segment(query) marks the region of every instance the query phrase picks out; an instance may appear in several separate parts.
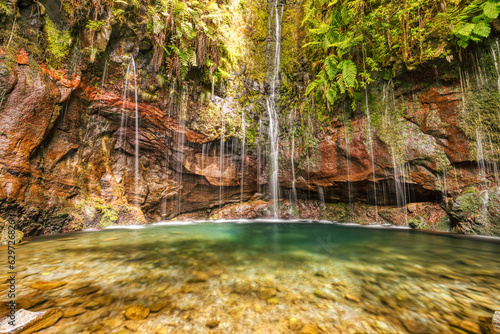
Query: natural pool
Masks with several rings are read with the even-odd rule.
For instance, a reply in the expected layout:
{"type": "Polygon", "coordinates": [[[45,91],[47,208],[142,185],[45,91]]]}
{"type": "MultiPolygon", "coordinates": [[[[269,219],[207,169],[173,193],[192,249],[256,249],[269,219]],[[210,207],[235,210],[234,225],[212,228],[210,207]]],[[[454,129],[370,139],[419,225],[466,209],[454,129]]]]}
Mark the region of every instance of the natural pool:
{"type": "Polygon", "coordinates": [[[433,234],[404,229],[373,228],[310,222],[250,222],[198,223],[186,225],[153,225],[135,229],[117,229],[33,238],[17,248],[17,277],[18,303],[32,312],[58,306],[65,315],[53,326],[39,333],[328,333],[481,333],[480,317],[491,317],[494,311],[500,309],[500,242],[496,239],[458,237],[445,234],[433,234]],[[127,320],[123,312],[138,303],[151,311],[145,319],[127,320]]]}

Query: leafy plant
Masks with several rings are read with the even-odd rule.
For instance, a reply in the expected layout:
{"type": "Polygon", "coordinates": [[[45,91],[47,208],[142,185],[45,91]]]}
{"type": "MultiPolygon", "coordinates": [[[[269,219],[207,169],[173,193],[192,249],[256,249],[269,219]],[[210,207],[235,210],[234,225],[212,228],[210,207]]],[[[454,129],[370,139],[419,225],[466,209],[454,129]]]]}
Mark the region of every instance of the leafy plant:
{"type": "Polygon", "coordinates": [[[465,48],[471,40],[478,41],[490,35],[492,22],[497,18],[500,12],[500,4],[494,0],[477,0],[444,2],[436,0],[408,0],[404,1],[374,0],[306,0],[303,6],[305,15],[302,25],[306,29],[308,42],[304,47],[308,58],[317,74],[315,78],[307,88],[306,94],[312,96],[318,103],[325,99],[328,108],[340,99],[351,99],[355,108],[356,92],[363,89],[381,74],[387,79],[405,69],[410,70],[427,61],[440,57],[450,60],[455,42],[465,48]]]}
{"type": "Polygon", "coordinates": [[[454,35],[459,38],[458,45],[464,48],[468,46],[470,41],[477,42],[484,38],[487,38],[491,32],[491,23],[500,15],[500,4],[496,1],[474,0],[471,4],[464,8],[459,16],[459,22],[453,31],[454,35]]]}
{"type": "Polygon", "coordinates": [[[57,67],[68,54],[71,42],[71,35],[70,31],[59,31],[55,24],[51,20],[47,18],[45,27],[44,28],[47,35],[48,45],[48,49],[51,55],[49,61],[53,67],[57,67]]]}

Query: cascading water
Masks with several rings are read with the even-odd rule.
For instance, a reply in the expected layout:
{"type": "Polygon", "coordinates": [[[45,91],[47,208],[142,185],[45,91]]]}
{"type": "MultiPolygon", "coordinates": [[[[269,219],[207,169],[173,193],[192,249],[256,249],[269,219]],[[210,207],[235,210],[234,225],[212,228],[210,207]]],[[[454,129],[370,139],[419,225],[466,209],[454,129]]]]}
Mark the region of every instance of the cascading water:
{"type": "Polygon", "coordinates": [[[366,88],[365,91],[366,110],[367,120],[368,141],[371,157],[371,161],[373,173],[372,172],[373,178],[374,198],[377,215],[376,215],[378,218],[378,206],[377,195],[376,176],[375,167],[374,156],[373,137],[372,139],[371,122],[370,113],[368,99],[368,92],[366,88]]]}
{"type": "MultiPolygon", "coordinates": [[[[494,174],[496,187],[497,186],[499,185],[499,170],[497,161],[492,163],[493,167],[493,172],[494,174]]],[[[489,141],[490,151],[493,152],[494,152],[493,142],[492,141],[491,136],[489,136],[489,141]]]]}
{"type": "Polygon", "coordinates": [[[407,189],[406,184],[406,164],[398,165],[396,161],[396,155],[394,150],[392,147],[391,153],[392,153],[394,180],[395,184],[396,202],[398,208],[404,208],[404,214],[406,224],[408,221],[408,213],[406,209],[408,202],[407,189]]]}
{"type": "MultiPolygon", "coordinates": [[[[162,216],[165,217],[167,216],[167,198],[169,194],[170,190],[170,183],[168,168],[170,164],[171,160],[171,156],[172,152],[170,150],[172,147],[172,141],[167,136],[165,139],[166,148],[165,155],[165,166],[167,167],[166,178],[166,188],[165,186],[162,202],[162,216]]],[[[169,94],[169,99],[168,118],[171,119],[175,106],[175,97],[176,83],[173,79],[170,89],[169,94]]]]}
{"type": "Polygon", "coordinates": [[[137,81],[137,75],[136,70],[135,61],[133,57],[131,57],[131,62],[134,74],[134,90],[135,96],[134,94],[135,100],[135,150],[134,173],[134,185],[136,197],[135,201],[135,205],[139,205],[139,184],[140,180],[139,173],[139,123],[138,104],[137,81]]]}
{"type": "Polygon", "coordinates": [[[125,106],[128,95],[128,86],[131,63],[129,63],[125,77],[124,91],[123,96],[122,112],[120,122],[119,143],[119,147],[123,149],[123,146],[125,142],[125,130],[127,125],[128,117],[127,119],[127,114],[125,112],[125,106]]]}
{"type": "Polygon", "coordinates": [[[499,93],[500,93],[500,67],[499,63],[500,61],[500,46],[498,40],[499,39],[495,40],[494,46],[493,44],[491,47],[495,70],[497,75],[497,85],[499,93]]]}
{"type": "Polygon", "coordinates": [[[123,98],[122,113],[120,123],[119,143],[119,147],[124,148],[127,124],[128,118],[125,112],[125,106],[128,95],[129,86],[130,82],[129,78],[132,69],[134,76],[134,87],[135,109],[135,143],[134,147],[135,151],[134,158],[134,191],[136,196],[134,200],[134,205],[139,205],[139,181],[140,183],[139,174],[139,121],[138,104],[137,81],[137,76],[136,71],[135,62],[132,56],[127,69],[125,77],[124,93],[123,98]]]}
{"type": "Polygon", "coordinates": [[[280,82],[279,77],[280,65],[281,61],[280,57],[281,53],[281,26],[283,14],[283,5],[279,4],[277,0],[271,4],[269,19],[269,35],[274,34],[274,56],[269,65],[269,71],[270,93],[266,100],[266,107],[269,118],[269,123],[270,157],[270,175],[269,182],[270,196],[273,203],[273,216],[278,217],[278,201],[279,191],[278,168],[279,146],[279,112],[277,103],[279,99],[280,82]],[[274,21],[274,30],[273,28],[274,21]]]}
{"type": "Polygon", "coordinates": [[[350,163],[351,165],[350,158],[351,160],[350,151],[350,141],[348,135],[348,129],[347,125],[349,121],[349,119],[347,115],[345,109],[342,113],[342,121],[344,124],[345,131],[344,132],[344,137],[346,148],[346,154],[347,176],[348,199],[349,206],[353,205],[352,204],[352,190],[350,176],[350,168],[351,170],[350,163]]]}
{"type": "Polygon", "coordinates": [[[219,192],[219,208],[222,208],[223,204],[223,182],[222,182],[224,167],[224,157],[225,135],[225,117],[224,112],[221,108],[221,119],[222,127],[220,141],[220,157],[219,155],[220,163],[220,171],[219,192]]]}
{"type": "Polygon", "coordinates": [[[243,138],[241,145],[241,171],[240,192],[240,201],[243,202],[244,182],[245,162],[245,153],[246,137],[245,120],[245,116],[243,108],[242,110],[241,117],[243,138]]]}
{"type": "MultiPolygon", "coordinates": [[[[295,143],[295,132],[296,130],[295,125],[293,125],[292,135],[291,156],[291,162],[292,182],[292,202],[296,202],[297,200],[296,182],[295,169],[294,163],[295,143]]],[[[293,119],[291,124],[295,124],[296,116],[296,108],[294,108],[294,114],[293,119]]]]}
{"type": "Polygon", "coordinates": [[[184,115],[185,110],[186,94],[187,90],[185,86],[181,85],[180,104],[178,115],[178,123],[180,127],[179,133],[177,137],[177,152],[180,152],[180,156],[177,163],[178,181],[178,186],[177,209],[177,213],[180,214],[182,210],[182,192],[183,188],[182,181],[183,181],[184,155],[185,135],[184,134],[185,130],[185,126],[184,115]]]}
{"type": "Polygon", "coordinates": [[[261,190],[261,182],[260,182],[262,174],[262,155],[261,140],[262,132],[261,134],[262,124],[262,119],[259,119],[258,131],[257,142],[257,181],[258,191],[260,194],[261,190]]]}
{"type": "MultiPolygon", "coordinates": [[[[476,128],[477,152],[477,160],[479,172],[479,176],[483,184],[488,184],[486,166],[482,142],[483,141],[482,134],[478,128],[476,128]]],[[[488,219],[488,209],[487,209],[489,201],[489,194],[487,190],[483,192],[481,197],[483,202],[482,205],[482,213],[483,219],[488,219]]]]}

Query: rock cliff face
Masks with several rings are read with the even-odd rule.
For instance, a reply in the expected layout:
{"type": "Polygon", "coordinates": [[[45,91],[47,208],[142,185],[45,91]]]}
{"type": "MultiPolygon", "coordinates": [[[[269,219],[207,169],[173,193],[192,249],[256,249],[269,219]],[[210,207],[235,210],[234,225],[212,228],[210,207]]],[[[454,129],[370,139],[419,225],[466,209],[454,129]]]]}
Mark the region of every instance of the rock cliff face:
{"type": "MultiPolygon", "coordinates": [[[[253,81],[245,71],[231,75],[244,77],[241,87],[220,86],[207,104],[206,87],[193,79],[181,87],[154,87],[149,51],[144,42],[107,33],[99,37],[100,49],[110,48],[110,64],[77,62],[73,73],[48,69],[37,55],[20,48],[0,52],[0,218],[16,220],[19,228],[29,235],[105,227],[114,224],[131,224],[168,219],[264,217],[270,213],[267,191],[266,130],[265,113],[254,112],[265,99],[266,83],[253,81]],[[136,90],[145,89],[138,103],[120,92],[127,91],[124,64],[127,53],[134,53],[141,78],[136,90]],[[105,84],[96,75],[97,67],[106,74],[106,67],[119,74],[105,84]],[[242,150],[242,135],[246,132],[260,132],[242,150]],[[241,109],[246,111],[249,124],[235,122],[241,109]],[[146,93],[147,87],[156,92],[154,99],[146,93]],[[136,162],[136,144],[140,158],[136,162]],[[136,130],[136,109],[139,126],[136,130]]],[[[500,103],[495,72],[490,71],[479,80],[472,66],[470,72],[453,69],[429,77],[429,69],[401,74],[392,81],[380,80],[368,89],[366,99],[358,100],[355,110],[339,107],[334,118],[314,134],[317,145],[303,149],[284,134],[281,138],[279,180],[281,191],[280,213],[282,217],[322,218],[366,223],[383,222],[420,228],[492,235],[500,235],[497,154],[498,110],[500,103]]],[[[294,82],[286,82],[281,103],[281,127],[299,127],[299,120],[291,116],[291,101],[301,100],[308,80],[308,68],[303,63],[293,75],[294,82]]],[[[283,65],[291,72],[292,56],[288,50],[283,65]]],[[[41,28],[41,18],[37,16],[35,24],[32,29],[41,28]]]]}
{"type": "MultiPolygon", "coordinates": [[[[27,65],[16,64],[2,80],[2,86],[7,92],[2,106],[0,131],[1,197],[3,218],[15,217],[20,227],[29,234],[75,230],[85,227],[101,227],[113,223],[131,223],[169,218],[188,212],[198,212],[195,217],[262,217],[268,214],[269,202],[259,201],[218,209],[228,203],[250,200],[258,191],[258,157],[254,154],[245,154],[244,161],[243,189],[241,185],[241,152],[227,144],[221,159],[220,143],[187,128],[168,116],[164,110],[145,103],[138,103],[140,168],[137,192],[135,182],[135,104],[114,94],[89,88],[75,80],[69,84],[53,73],[38,71],[27,65]]],[[[395,141],[402,141],[403,145],[397,148],[389,139],[384,126],[368,128],[366,115],[355,119],[346,126],[340,122],[332,123],[319,145],[320,161],[316,167],[302,170],[296,162],[296,189],[299,199],[298,203],[283,202],[282,217],[326,218],[364,222],[390,222],[400,225],[411,224],[438,229],[448,229],[447,211],[459,231],[496,234],[495,226],[473,213],[487,210],[495,212],[496,191],[492,193],[489,207],[483,207],[480,187],[464,196],[461,192],[468,187],[480,185],[485,178],[495,181],[493,174],[479,175],[477,163],[470,160],[470,143],[460,125],[461,92],[458,86],[441,86],[412,93],[418,97],[407,104],[394,131],[400,131],[395,141]],[[398,166],[395,150],[402,148],[406,163],[398,166]],[[474,203],[466,213],[460,204],[468,201],[474,203]],[[318,205],[315,201],[322,198],[327,203],[318,205]]],[[[284,195],[292,188],[291,166],[283,166],[280,171],[280,182],[284,195]]],[[[291,159],[282,152],[282,160],[291,159]]]]}
{"type": "Polygon", "coordinates": [[[182,126],[157,107],[141,103],[137,105],[139,118],[139,141],[140,163],[138,193],[135,186],[135,103],[124,101],[116,95],[99,92],[84,86],[70,88],[74,94],[63,99],[65,89],[57,79],[42,71],[37,72],[26,65],[15,65],[8,76],[4,76],[2,84],[7,92],[1,113],[0,138],[1,189],[0,194],[4,218],[15,217],[20,227],[29,234],[56,232],[90,226],[101,227],[110,223],[142,221],[146,218],[153,221],[162,218],[172,218],[180,213],[212,208],[228,202],[249,199],[256,191],[256,162],[253,156],[245,156],[245,186],[240,187],[241,158],[228,147],[221,158],[217,142],[209,148],[205,136],[182,126]]]}

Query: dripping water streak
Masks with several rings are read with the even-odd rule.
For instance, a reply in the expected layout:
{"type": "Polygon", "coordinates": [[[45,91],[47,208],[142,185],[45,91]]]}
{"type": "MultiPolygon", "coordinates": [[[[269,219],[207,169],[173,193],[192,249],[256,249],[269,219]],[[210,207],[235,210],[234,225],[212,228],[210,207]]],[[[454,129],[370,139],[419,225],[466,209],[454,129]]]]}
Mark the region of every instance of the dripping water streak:
{"type": "MultiPolygon", "coordinates": [[[[499,183],[499,175],[498,166],[498,162],[494,161],[493,163],[492,161],[493,167],[493,169],[495,178],[495,182],[498,187],[499,183]]],[[[489,136],[490,151],[491,151],[493,155],[494,151],[495,153],[492,141],[491,136],[489,136]]]]}
{"type": "Polygon", "coordinates": [[[350,177],[350,144],[348,136],[348,128],[347,124],[348,120],[345,109],[342,114],[344,126],[344,136],[346,148],[346,155],[347,173],[347,177],[348,197],[348,201],[350,208],[352,205],[352,200],[351,202],[352,194],[351,184],[350,177]]]}
{"type": "Polygon", "coordinates": [[[378,221],[378,206],[377,195],[376,176],[374,158],[374,154],[373,141],[371,127],[370,111],[369,109],[368,96],[367,89],[365,89],[366,111],[367,117],[368,135],[368,139],[371,157],[372,170],[373,180],[374,193],[374,197],[376,212],[376,218],[378,221]]]}
{"type": "Polygon", "coordinates": [[[132,56],[131,63],[133,68],[134,76],[134,87],[135,109],[135,152],[134,175],[134,184],[136,197],[136,201],[135,205],[139,205],[139,197],[140,199],[139,192],[139,154],[139,122],[138,103],[137,80],[137,76],[134,58],[132,56]]]}
{"type": "Polygon", "coordinates": [[[262,119],[259,119],[258,133],[257,152],[257,184],[259,194],[261,191],[261,185],[260,181],[261,177],[262,164],[261,153],[262,155],[261,142],[261,137],[262,119]]]}
{"type": "Polygon", "coordinates": [[[178,174],[179,172],[178,181],[178,188],[177,209],[177,213],[180,214],[182,210],[182,202],[183,180],[184,157],[185,131],[185,122],[183,118],[185,107],[187,90],[185,86],[181,84],[180,89],[181,89],[180,100],[180,106],[178,112],[178,123],[180,126],[180,130],[178,136],[177,149],[180,153],[180,157],[178,163],[178,174]]]}
{"type": "MultiPolygon", "coordinates": [[[[128,94],[128,87],[131,64],[129,61],[125,77],[124,91],[123,95],[122,112],[120,121],[119,136],[119,148],[125,152],[125,145],[126,135],[127,119],[127,115],[125,111],[126,102],[128,94]]],[[[125,177],[126,165],[123,165],[122,168],[123,168],[122,179],[125,177]]],[[[123,180],[123,185],[125,185],[125,180],[123,180]]]]}
{"type": "Polygon", "coordinates": [[[245,153],[246,137],[245,118],[244,111],[242,108],[241,117],[242,127],[242,131],[243,137],[241,147],[241,171],[240,192],[240,200],[241,204],[243,202],[244,184],[245,162],[245,153]]]}
{"type": "Polygon", "coordinates": [[[225,134],[225,119],[224,114],[221,110],[222,134],[221,132],[220,143],[220,158],[219,165],[220,171],[219,192],[219,208],[221,208],[223,204],[223,182],[222,182],[224,166],[224,156],[225,134]]]}
{"type": "Polygon", "coordinates": [[[14,20],[11,32],[8,43],[7,42],[6,49],[8,49],[14,33],[14,32],[17,18],[17,16],[14,20]]]}
{"type": "Polygon", "coordinates": [[[294,117],[292,123],[294,124],[292,134],[291,158],[292,181],[292,202],[296,202],[297,200],[296,183],[295,170],[294,163],[295,143],[295,133],[296,129],[295,128],[296,108],[294,106],[294,117]]]}
{"type": "Polygon", "coordinates": [[[492,54],[494,62],[494,66],[497,74],[497,85],[499,93],[500,93],[500,71],[499,67],[500,49],[498,41],[498,38],[495,42],[494,46],[491,47],[492,54]],[[494,47],[495,45],[496,47],[496,48],[494,47]]]}
{"type": "Polygon", "coordinates": [[[461,91],[462,107],[462,111],[466,110],[465,109],[466,102],[465,95],[465,84],[463,79],[463,75],[460,65],[459,67],[459,71],[460,83],[461,91]]]}

